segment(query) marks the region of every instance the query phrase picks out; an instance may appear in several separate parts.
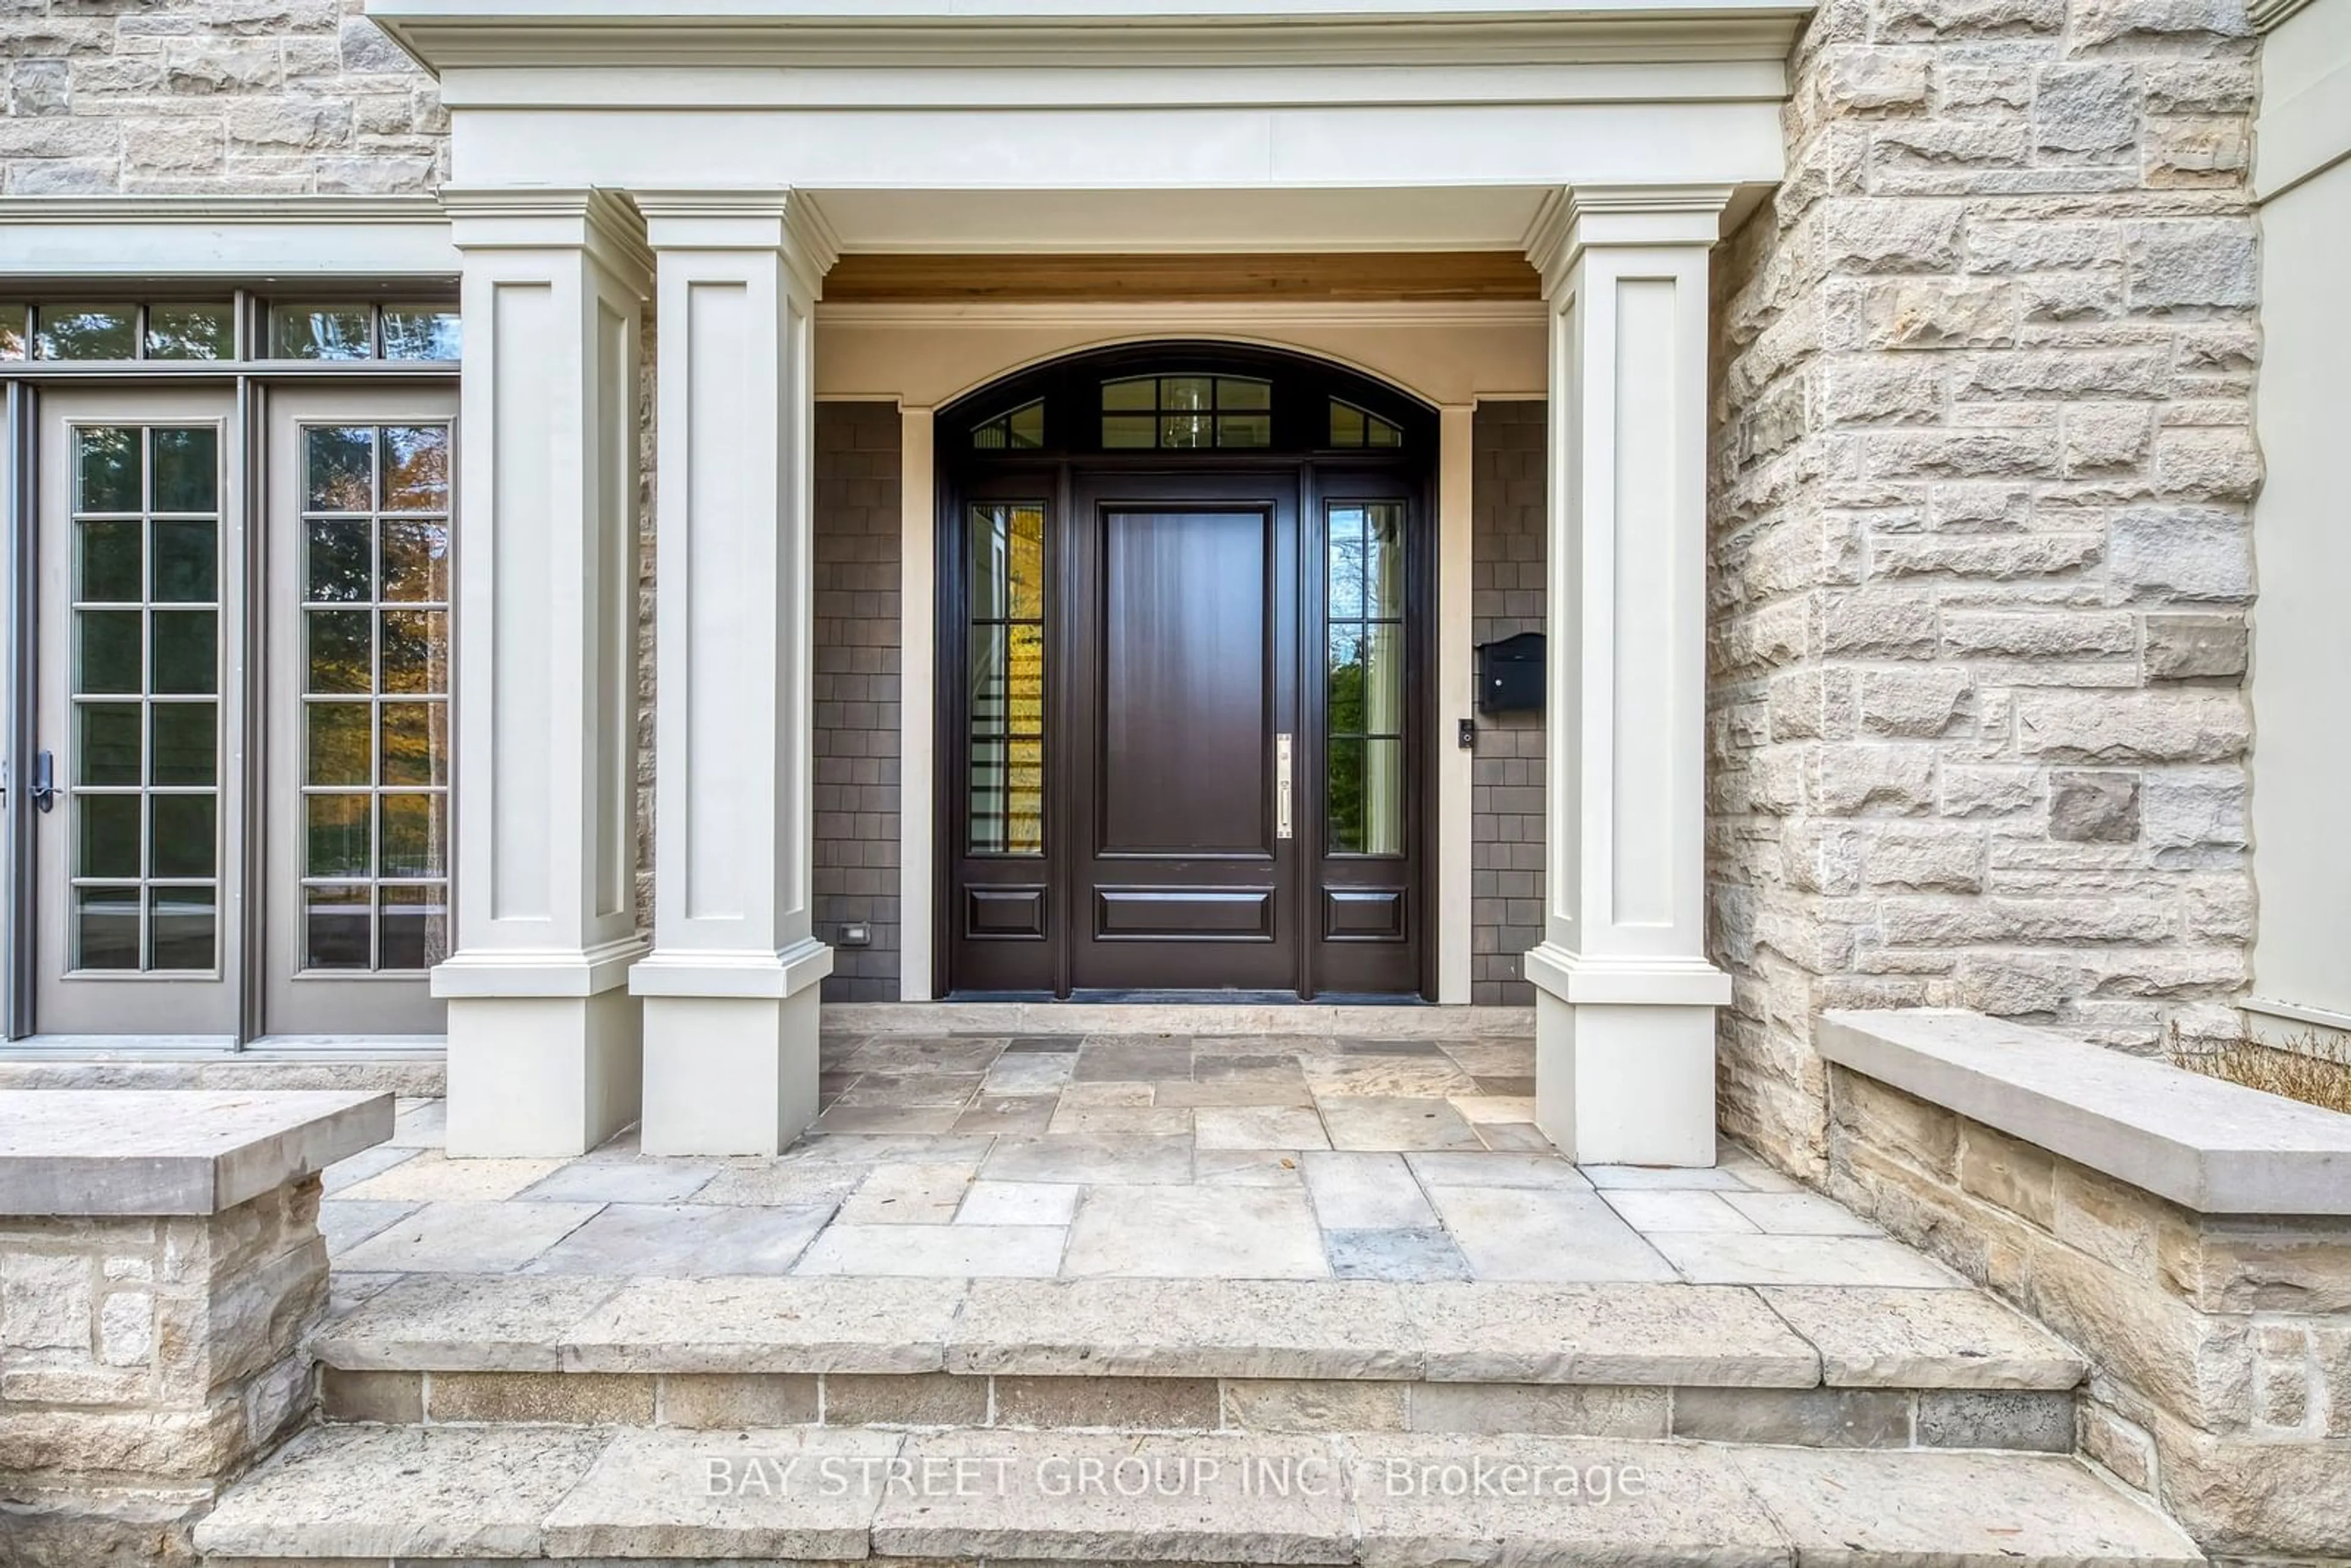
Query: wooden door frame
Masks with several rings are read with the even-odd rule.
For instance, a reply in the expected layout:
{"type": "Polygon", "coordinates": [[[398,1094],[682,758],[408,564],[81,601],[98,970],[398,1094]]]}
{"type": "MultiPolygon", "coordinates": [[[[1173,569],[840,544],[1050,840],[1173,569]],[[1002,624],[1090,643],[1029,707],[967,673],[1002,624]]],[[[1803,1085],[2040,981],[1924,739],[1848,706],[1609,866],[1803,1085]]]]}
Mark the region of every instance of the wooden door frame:
{"type": "Polygon", "coordinates": [[[1293,474],[1298,509],[1292,561],[1298,783],[1303,799],[1311,770],[1315,841],[1293,856],[1297,991],[1280,999],[1315,1000],[1314,956],[1320,932],[1321,775],[1326,701],[1311,690],[1325,679],[1322,594],[1326,476],[1376,475],[1407,504],[1406,654],[1408,906],[1416,989],[1372,998],[1404,1004],[1434,999],[1437,960],[1438,744],[1437,537],[1440,428],[1436,410],[1397,389],[1314,356],[1216,342],[1168,341],[1081,352],[1002,379],[938,409],[934,416],[934,798],[904,807],[932,813],[932,995],[1057,999],[1070,996],[1068,930],[1074,862],[1059,852],[1075,824],[1067,741],[1077,734],[1065,640],[1072,633],[1065,605],[1078,589],[1062,540],[1079,522],[1073,513],[1081,476],[1293,474]],[[961,992],[953,988],[964,849],[968,679],[964,667],[967,591],[965,540],[967,502],[1010,498],[1008,485],[1046,502],[1046,853],[1037,864],[1047,889],[1050,985],[1031,988],[961,992]],[[1268,448],[1102,450],[1092,392],[1103,379],[1152,373],[1259,376],[1275,381],[1273,431],[1327,430],[1329,398],[1363,405],[1402,428],[1401,445],[1380,448],[1279,444],[1268,448]],[[976,453],[971,427],[1040,397],[1046,403],[1044,440],[1037,447],[976,453]]]}

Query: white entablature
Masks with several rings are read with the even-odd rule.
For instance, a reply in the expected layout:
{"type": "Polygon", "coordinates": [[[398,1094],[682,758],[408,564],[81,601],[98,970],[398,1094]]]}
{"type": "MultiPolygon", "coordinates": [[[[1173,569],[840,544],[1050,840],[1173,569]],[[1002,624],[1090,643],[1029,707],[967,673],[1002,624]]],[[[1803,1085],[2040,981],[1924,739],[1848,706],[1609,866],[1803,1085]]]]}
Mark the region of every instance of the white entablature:
{"type": "Polygon", "coordinates": [[[1778,179],[1786,54],[1805,8],[1773,3],[1623,5],[1573,11],[1509,3],[1317,5],[850,5],[747,0],[664,5],[604,0],[374,0],[368,14],[437,75],[454,119],[455,172],[465,184],[654,187],[785,185],[810,191],[1231,191],[1356,188],[1394,193],[1464,187],[1705,182],[1755,188],[1778,179]]]}

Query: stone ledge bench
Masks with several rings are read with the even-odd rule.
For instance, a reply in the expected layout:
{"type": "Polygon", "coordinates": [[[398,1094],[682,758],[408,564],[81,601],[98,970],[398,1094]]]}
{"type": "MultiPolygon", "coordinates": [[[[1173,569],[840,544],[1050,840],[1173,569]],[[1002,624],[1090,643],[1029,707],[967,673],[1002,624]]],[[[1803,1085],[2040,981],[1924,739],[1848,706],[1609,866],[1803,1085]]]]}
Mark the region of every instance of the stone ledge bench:
{"type": "Polygon", "coordinates": [[[2082,1410],[2082,1448],[2128,1484],[2156,1497],[2217,1558],[2351,1558],[2351,1117],[2053,1033],[1959,1010],[1827,1011],[1815,1040],[1828,1068],[1827,1185],[1834,1196],[2022,1307],[2088,1355],[2094,1371],[2082,1410]]]}
{"type": "Polygon", "coordinates": [[[318,1218],[323,1168],[391,1136],[394,1100],[382,1092],[0,1090],[0,1537],[11,1565],[193,1561],[187,1535],[221,1487],[308,1416],[313,1401],[310,1363],[300,1343],[324,1310],[328,1264],[318,1218]]]}

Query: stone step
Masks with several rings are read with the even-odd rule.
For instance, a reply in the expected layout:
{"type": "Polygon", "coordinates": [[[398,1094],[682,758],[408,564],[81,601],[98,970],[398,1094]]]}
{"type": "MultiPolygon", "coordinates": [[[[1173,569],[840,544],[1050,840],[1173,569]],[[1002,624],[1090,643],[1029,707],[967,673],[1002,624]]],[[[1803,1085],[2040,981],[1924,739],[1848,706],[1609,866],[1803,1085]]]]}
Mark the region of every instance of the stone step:
{"type": "Polygon", "coordinates": [[[639,1279],[556,1276],[416,1274],[393,1281],[319,1331],[311,1347],[322,1363],[345,1371],[850,1374],[1468,1382],[1710,1387],[2072,1390],[2087,1373],[2080,1355],[2032,1322],[1974,1290],[1644,1284],[1538,1285],[1452,1282],[809,1278],[639,1279]]]}
{"type": "Polygon", "coordinates": [[[844,1560],[864,1558],[1282,1564],[1690,1563],[1968,1568],[2197,1563],[2202,1557],[2174,1523],[2072,1458],[2037,1456],[1848,1452],[1677,1443],[1376,1434],[1162,1437],[1069,1433],[596,1430],[554,1427],[341,1427],[314,1429],[233,1490],[194,1535],[210,1568],[447,1560],[844,1560]]]}
{"type": "Polygon", "coordinates": [[[543,1278],[418,1276],[392,1287],[317,1336],[322,1408],[329,1422],[451,1426],[522,1422],[569,1426],[1089,1429],[1161,1433],[1316,1433],[1338,1429],[1761,1442],[1847,1448],[2073,1451],[2081,1363],[2064,1345],[1988,1298],[1969,1291],[1760,1291],[1738,1287],[1315,1283],[739,1279],[622,1282],[543,1278]]]}

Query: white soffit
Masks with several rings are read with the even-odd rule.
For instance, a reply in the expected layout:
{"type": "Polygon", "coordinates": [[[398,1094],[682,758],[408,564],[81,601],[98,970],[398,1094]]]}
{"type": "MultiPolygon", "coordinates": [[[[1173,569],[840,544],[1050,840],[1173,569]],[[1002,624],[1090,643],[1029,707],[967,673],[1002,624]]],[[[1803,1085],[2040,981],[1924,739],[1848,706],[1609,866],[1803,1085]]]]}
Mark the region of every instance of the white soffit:
{"type": "Polygon", "coordinates": [[[0,197],[0,274],[16,279],[119,277],[128,279],[223,277],[264,284],[280,280],[455,277],[461,268],[446,217],[436,197],[228,197],[127,195],[0,197]]]}
{"type": "Polygon", "coordinates": [[[825,190],[810,193],[844,252],[1013,253],[1243,253],[1520,249],[1549,187],[1438,186],[1406,188],[1038,191],[919,190],[825,190]]]}

